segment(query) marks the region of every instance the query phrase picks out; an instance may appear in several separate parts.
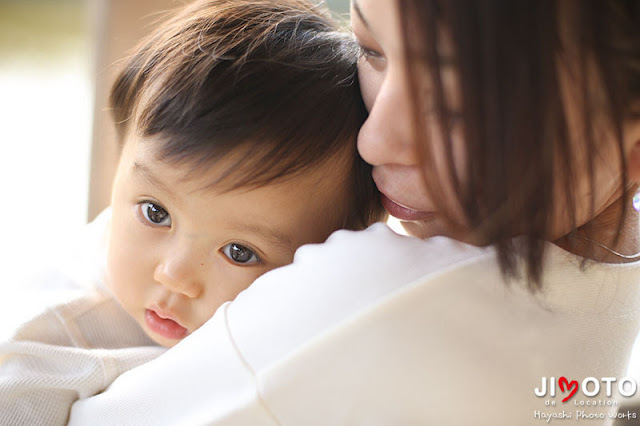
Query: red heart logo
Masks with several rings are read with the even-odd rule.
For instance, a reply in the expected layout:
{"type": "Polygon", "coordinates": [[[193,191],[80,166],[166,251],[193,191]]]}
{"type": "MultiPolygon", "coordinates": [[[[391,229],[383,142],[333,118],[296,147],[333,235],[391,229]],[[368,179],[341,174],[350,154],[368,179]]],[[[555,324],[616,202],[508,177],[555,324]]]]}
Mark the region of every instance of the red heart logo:
{"type": "Polygon", "coordinates": [[[560,377],[558,383],[560,388],[562,392],[565,392],[565,385],[568,392],[570,388],[574,389],[569,393],[569,395],[562,400],[562,402],[566,402],[568,400],[577,392],[578,388],[578,383],[576,380],[572,380],[570,383],[567,378],[563,376],[564,377],[560,377]]]}

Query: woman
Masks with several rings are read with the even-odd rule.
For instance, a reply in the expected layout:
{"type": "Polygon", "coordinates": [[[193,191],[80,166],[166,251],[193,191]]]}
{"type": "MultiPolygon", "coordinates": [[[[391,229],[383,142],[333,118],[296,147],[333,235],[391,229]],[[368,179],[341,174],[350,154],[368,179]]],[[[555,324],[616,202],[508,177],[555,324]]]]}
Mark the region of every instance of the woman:
{"type": "Polygon", "coordinates": [[[159,359],[121,376],[107,392],[74,405],[70,423],[232,424],[353,425],[527,425],[555,419],[607,424],[616,411],[614,401],[635,394],[635,381],[623,377],[640,318],[640,244],[637,212],[629,206],[640,179],[640,10],[633,1],[404,1],[353,0],[352,26],[363,51],[359,66],[363,97],[371,114],[359,134],[358,147],[362,157],[374,166],[373,175],[389,213],[403,220],[408,233],[426,240],[396,236],[381,224],[358,233],[339,231],[323,245],[304,247],[297,252],[294,264],[265,275],[234,301],[222,307],[210,322],[159,359]]]}

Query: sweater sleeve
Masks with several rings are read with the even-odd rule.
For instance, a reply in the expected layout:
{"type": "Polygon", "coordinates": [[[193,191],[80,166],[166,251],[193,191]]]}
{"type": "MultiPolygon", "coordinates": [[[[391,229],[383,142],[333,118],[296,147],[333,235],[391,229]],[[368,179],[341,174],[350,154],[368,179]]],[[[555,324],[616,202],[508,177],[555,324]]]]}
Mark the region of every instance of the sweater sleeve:
{"type": "Polygon", "coordinates": [[[51,425],[66,424],[71,404],[78,399],[90,397],[102,391],[119,375],[156,357],[166,350],[153,344],[109,294],[93,291],[63,303],[50,307],[18,329],[11,340],[0,344],[0,425],[27,424],[31,425],[44,424],[51,425]]]}
{"type": "Polygon", "coordinates": [[[119,376],[106,391],[90,398],[75,402],[71,411],[69,425],[90,425],[94,426],[119,424],[134,425],[199,425],[206,424],[229,425],[273,426],[278,424],[262,400],[257,390],[254,374],[237,352],[234,342],[227,329],[227,304],[221,306],[208,322],[158,358],[119,376]]]}
{"type": "Polygon", "coordinates": [[[162,349],[157,347],[141,347],[117,349],[91,349],[60,346],[32,341],[11,341],[0,345],[0,424],[5,425],[45,425],[62,425],[67,423],[70,407],[74,401],[94,395],[102,391],[119,375],[158,356],[162,349]]]}

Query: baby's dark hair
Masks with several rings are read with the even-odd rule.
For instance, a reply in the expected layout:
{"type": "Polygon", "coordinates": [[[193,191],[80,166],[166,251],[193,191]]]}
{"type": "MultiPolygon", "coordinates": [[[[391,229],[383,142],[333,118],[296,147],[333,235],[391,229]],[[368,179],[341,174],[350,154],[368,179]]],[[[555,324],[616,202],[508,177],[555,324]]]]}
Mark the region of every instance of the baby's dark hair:
{"type": "Polygon", "coordinates": [[[224,170],[214,184],[231,181],[229,188],[258,187],[292,177],[341,156],[352,156],[352,204],[344,221],[344,228],[360,229],[385,217],[368,165],[357,154],[355,140],[359,129],[366,116],[356,76],[357,47],[349,33],[340,32],[328,12],[304,0],[199,0],[189,5],[147,37],[127,61],[112,87],[110,102],[120,145],[132,134],[157,141],[160,160],[177,164],[190,164],[195,171],[215,166],[217,161],[240,149],[242,153],[236,163],[224,170]]]}

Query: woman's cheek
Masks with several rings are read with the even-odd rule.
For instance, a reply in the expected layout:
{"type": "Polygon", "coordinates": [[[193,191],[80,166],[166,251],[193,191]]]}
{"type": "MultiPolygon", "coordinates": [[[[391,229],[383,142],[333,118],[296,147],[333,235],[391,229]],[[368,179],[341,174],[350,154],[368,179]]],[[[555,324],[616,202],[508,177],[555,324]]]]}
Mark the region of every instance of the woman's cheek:
{"type": "Polygon", "coordinates": [[[377,95],[379,91],[383,76],[377,71],[367,62],[361,58],[358,67],[358,71],[359,81],[362,97],[368,112],[371,111],[377,95]]]}

